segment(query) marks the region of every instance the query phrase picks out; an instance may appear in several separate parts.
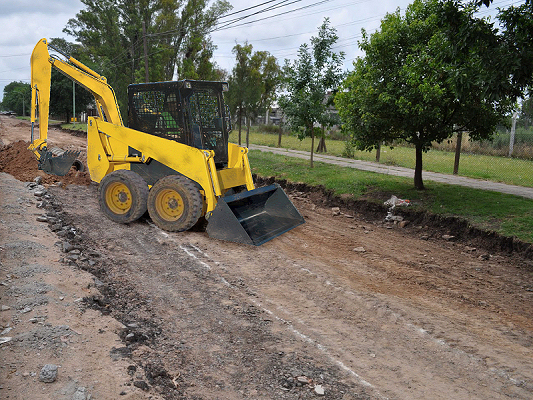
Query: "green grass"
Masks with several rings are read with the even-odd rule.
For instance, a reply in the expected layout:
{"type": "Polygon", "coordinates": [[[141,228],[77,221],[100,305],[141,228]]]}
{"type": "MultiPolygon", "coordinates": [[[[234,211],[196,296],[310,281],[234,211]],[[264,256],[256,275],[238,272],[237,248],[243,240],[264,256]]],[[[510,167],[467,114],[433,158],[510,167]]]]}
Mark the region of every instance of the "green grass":
{"type": "MultiPolygon", "coordinates": [[[[460,160],[459,175],[467,177],[487,180],[528,187],[533,187],[533,161],[524,160],[513,158],[467,154],[463,153],[460,160]]],[[[449,174],[453,173],[455,153],[438,150],[431,150],[423,155],[423,169],[427,171],[449,174]]],[[[392,165],[410,168],[414,168],[415,162],[415,153],[413,148],[405,147],[396,147],[392,149],[385,147],[381,150],[380,164],[392,165]]],[[[296,136],[282,135],[282,147],[297,150],[310,151],[311,145],[311,139],[307,138],[301,141],[296,136]]],[[[252,131],[250,135],[250,143],[255,144],[276,147],[279,135],[252,131]]],[[[336,156],[342,156],[345,149],[344,141],[336,140],[326,140],[328,154],[336,156]]],[[[367,161],[375,161],[375,152],[354,151],[354,158],[367,161]]],[[[230,136],[230,141],[236,143],[238,139],[237,132],[233,131],[230,136]]],[[[242,143],[245,144],[245,134],[243,130],[242,143]]],[[[315,148],[317,143],[315,140],[315,148]]]]}
{"type": "Polygon", "coordinates": [[[412,179],[404,178],[341,167],[318,162],[313,169],[309,169],[309,161],[257,151],[250,151],[249,156],[253,172],[263,176],[274,176],[294,182],[304,182],[311,185],[322,185],[338,194],[350,194],[357,198],[362,198],[381,203],[392,195],[411,200],[413,208],[447,216],[457,216],[465,219],[478,228],[495,231],[505,236],[515,236],[525,242],[533,243],[533,200],[505,194],[431,182],[426,182],[426,191],[418,191],[414,189],[412,179]]]}
{"type": "MultiPolygon", "coordinates": [[[[17,119],[29,121],[31,120],[31,117],[29,116],[18,116],[17,119]]],[[[57,120],[49,119],[49,124],[60,124],[62,121],[57,120]]],[[[38,118],[37,121],[38,123],[38,118]]]]}
{"type": "Polygon", "coordinates": [[[87,123],[71,123],[67,124],[62,124],[60,128],[72,130],[77,130],[85,132],[87,132],[87,123]]]}

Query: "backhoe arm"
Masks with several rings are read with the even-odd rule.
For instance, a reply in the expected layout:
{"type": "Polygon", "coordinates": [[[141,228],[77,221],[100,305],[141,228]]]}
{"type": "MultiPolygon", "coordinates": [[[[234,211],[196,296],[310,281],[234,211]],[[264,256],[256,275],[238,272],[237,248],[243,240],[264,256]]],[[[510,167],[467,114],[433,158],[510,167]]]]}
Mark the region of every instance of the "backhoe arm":
{"type": "Polygon", "coordinates": [[[45,155],[47,143],[51,79],[51,70],[52,66],[93,94],[99,114],[101,119],[116,125],[123,126],[122,120],[114,91],[107,83],[106,78],[96,73],[77,60],[62,53],[48,44],[47,39],[42,39],[36,44],[31,57],[31,86],[32,92],[31,115],[31,142],[29,149],[33,151],[39,161],[45,155]],[[67,62],[49,55],[48,47],[51,47],[66,57],[67,62]],[[34,129],[37,115],[39,119],[39,138],[35,138],[34,129]]]}

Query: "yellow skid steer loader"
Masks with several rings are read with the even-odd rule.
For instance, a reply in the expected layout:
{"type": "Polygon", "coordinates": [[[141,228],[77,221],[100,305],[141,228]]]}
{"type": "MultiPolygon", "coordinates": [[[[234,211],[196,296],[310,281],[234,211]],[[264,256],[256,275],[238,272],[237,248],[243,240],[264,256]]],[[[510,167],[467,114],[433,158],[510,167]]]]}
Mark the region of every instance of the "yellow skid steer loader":
{"type": "Polygon", "coordinates": [[[113,89],[107,84],[106,79],[77,60],[52,47],[45,39],[41,39],[34,48],[31,58],[31,143],[29,147],[38,159],[40,169],[55,175],[65,175],[76,161],[79,152],[52,151],[47,148],[48,120],[52,66],[93,94],[99,117],[88,117],[87,136],[87,166],[92,180],[99,183],[99,204],[104,215],[116,222],[128,223],[140,218],[147,210],[154,224],[167,231],[184,231],[190,229],[204,216],[208,223],[206,230],[210,237],[247,244],[260,245],[303,223],[303,218],[278,184],[255,189],[247,154],[248,149],[228,142],[231,121],[222,95],[228,88],[227,83],[188,80],[130,85],[128,89],[128,127],[124,126],[113,89]],[[34,133],[37,111],[39,119],[39,137],[34,133]],[[50,55],[49,47],[67,59],[50,55]]]}

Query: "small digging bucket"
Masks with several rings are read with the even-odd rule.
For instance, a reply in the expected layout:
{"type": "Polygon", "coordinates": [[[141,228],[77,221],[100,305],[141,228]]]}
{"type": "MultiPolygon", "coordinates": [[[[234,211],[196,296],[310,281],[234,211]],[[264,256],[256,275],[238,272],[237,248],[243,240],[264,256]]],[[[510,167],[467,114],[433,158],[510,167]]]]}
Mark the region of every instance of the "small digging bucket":
{"type": "Polygon", "coordinates": [[[38,168],[49,174],[60,176],[66,175],[77,160],[76,160],[80,153],[80,151],[65,151],[61,149],[57,148],[53,148],[49,151],[44,151],[41,155],[39,160],[39,164],[38,168]]]}
{"type": "Polygon", "coordinates": [[[220,198],[216,207],[209,219],[206,230],[209,236],[218,239],[259,246],[272,239],[306,222],[278,184],[268,186],[220,198]]]}

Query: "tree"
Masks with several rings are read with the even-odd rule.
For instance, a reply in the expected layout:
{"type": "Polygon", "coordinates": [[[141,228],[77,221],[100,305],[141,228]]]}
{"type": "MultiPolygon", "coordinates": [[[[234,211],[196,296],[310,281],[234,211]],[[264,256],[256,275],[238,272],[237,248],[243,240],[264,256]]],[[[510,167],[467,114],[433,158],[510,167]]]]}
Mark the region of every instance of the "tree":
{"type": "Polygon", "coordinates": [[[503,10],[499,10],[498,19],[504,28],[501,36],[502,46],[506,54],[496,67],[506,75],[510,77],[503,85],[499,86],[500,94],[510,96],[512,100],[523,95],[524,91],[533,86],[533,1],[528,0],[520,6],[512,6],[503,10]]]}
{"type": "Polygon", "coordinates": [[[143,43],[146,38],[149,81],[173,80],[176,73],[180,79],[212,79],[217,76],[218,71],[215,64],[210,61],[214,48],[209,33],[216,23],[219,17],[232,8],[226,0],[217,0],[208,8],[208,0],[81,0],[86,7],[67,23],[64,32],[76,38],[93,60],[99,62],[98,72],[106,76],[109,83],[114,87],[120,107],[125,110],[127,103],[127,87],[129,83],[144,82],[146,74],[143,43]],[[143,23],[145,27],[146,36],[143,31],[143,23]]]}
{"type": "Polygon", "coordinates": [[[522,102],[520,115],[519,119],[521,126],[527,128],[531,126],[533,126],[533,98],[530,94],[530,96],[522,102]]]}
{"type": "Polygon", "coordinates": [[[298,52],[298,59],[291,64],[287,61],[284,69],[286,89],[287,93],[279,97],[279,104],[287,118],[288,126],[297,132],[301,141],[306,137],[312,138],[311,149],[310,166],[313,167],[313,153],[314,149],[315,125],[330,126],[336,122],[333,114],[328,111],[327,97],[329,92],[335,93],[345,75],[341,69],[344,57],[344,53],[337,54],[333,52],[332,47],[338,39],[335,29],[329,26],[329,19],[326,18],[319,28],[318,36],[311,38],[311,50],[307,44],[301,45],[298,52]]]}
{"type": "Polygon", "coordinates": [[[362,150],[371,150],[378,147],[381,142],[392,144],[397,141],[403,141],[414,145],[416,157],[414,180],[415,189],[424,189],[422,174],[422,155],[431,148],[433,142],[442,142],[457,132],[468,131],[472,140],[490,139],[497,126],[504,118],[504,114],[511,110],[512,102],[505,98],[499,98],[493,90],[493,85],[500,85],[505,78],[498,73],[489,59],[502,57],[498,44],[497,31],[486,20],[474,18],[475,6],[462,7],[458,1],[416,0],[407,9],[403,18],[398,11],[387,15],[382,21],[380,30],[369,36],[363,30],[363,38],[360,46],[366,55],[354,63],[355,70],[346,79],[336,101],[345,129],[351,132],[356,146],[362,150]]]}
{"type": "Polygon", "coordinates": [[[2,104],[2,108],[8,111],[12,111],[20,115],[29,114],[29,112],[31,101],[31,87],[29,84],[21,82],[12,82],[4,87],[4,91],[2,104]]]}
{"type": "MultiPolygon", "coordinates": [[[[64,117],[66,123],[70,122],[70,117],[73,117],[73,81],[52,67],[50,99],[50,114],[60,117],[64,117]]],[[[64,53],[69,55],[81,61],[87,62],[87,66],[92,67],[93,63],[84,55],[83,50],[80,45],[72,44],[61,38],[55,38],[50,40],[50,44],[64,53]]],[[[77,112],[84,110],[93,100],[93,95],[80,85],[75,85],[75,108],[77,112]]]]}
{"type": "Polygon", "coordinates": [[[233,48],[233,52],[236,56],[236,64],[228,81],[229,85],[229,90],[227,99],[231,112],[237,114],[237,123],[239,127],[239,146],[241,143],[241,133],[243,117],[247,119],[247,128],[246,145],[249,146],[249,132],[251,120],[270,106],[274,99],[276,90],[280,84],[281,80],[281,70],[275,57],[264,51],[260,51],[253,53],[253,46],[245,42],[244,46],[238,44],[233,48]]]}

